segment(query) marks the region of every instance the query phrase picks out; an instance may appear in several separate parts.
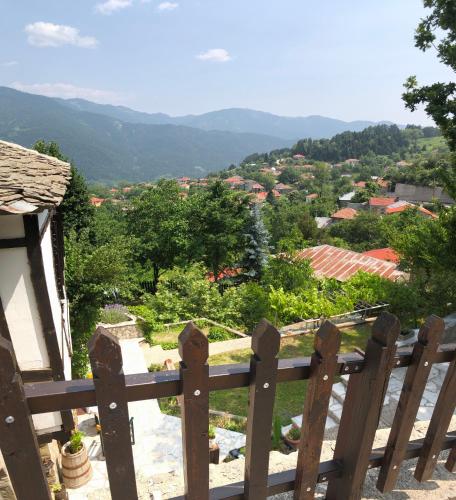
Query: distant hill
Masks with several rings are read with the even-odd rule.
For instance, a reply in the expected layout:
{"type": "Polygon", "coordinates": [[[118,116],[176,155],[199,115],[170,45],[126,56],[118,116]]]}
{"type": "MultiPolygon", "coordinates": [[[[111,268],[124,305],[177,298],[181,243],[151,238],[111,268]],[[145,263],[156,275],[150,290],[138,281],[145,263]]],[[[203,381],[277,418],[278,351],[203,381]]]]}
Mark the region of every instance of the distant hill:
{"type": "MultiPolygon", "coordinates": [[[[296,140],[309,137],[315,139],[328,138],[345,131],[359,131],[378,123],[370,121],[355,121],[349,122],[316,115],[304,117],[285,117],[255,110],[235,108],[215,111],[199,115],[191,115],[174,117],[161,113],[155,113],[151,114],[137,111],[122,106],[102,105],[80,99],[72,99],[66,100],[60,99],[61,103],[73,109],[106,115],[116,119],[132,123],[184,125],[205,130],[220,130],[238,133],[252,133],[263,134],[291,140],[296,140]]],[[[380,122],[388,125],[392,122],[380,122]]]]}
{"type": "Polygon", "coordinates": [[[63,152],[73,160],[89,180],[110,181],[124,180],[133,181],[151,180],[163,176],[204,176],[207,172],[221,169],[232,163],[237,163],[253,151],[264,152],[276,148],[291,146],[292,141],[276,137],[254,133],[239,133],[216,130],[204,130],[184,125],[153,123],[154,116],[164,120],[162,115],[151,115],[113,106],[103,106],[85,101],[74,100],[66,101],[20,92],[6,87],[0,87],[0,138],[30,147],[39,139],[58,141],[63,152]]]}

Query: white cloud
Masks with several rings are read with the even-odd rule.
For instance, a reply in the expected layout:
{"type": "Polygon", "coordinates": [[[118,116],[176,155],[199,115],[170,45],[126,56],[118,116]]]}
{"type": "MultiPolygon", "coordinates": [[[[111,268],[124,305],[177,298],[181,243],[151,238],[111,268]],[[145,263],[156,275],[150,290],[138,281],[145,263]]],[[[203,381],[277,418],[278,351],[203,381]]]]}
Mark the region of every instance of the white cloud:
{"type": "Polygon", "coordinates": [[[175,9],[180,5],[178,4],[179,3],[166,1],[161,3],[157,6],[157,9],[160,11],[170,11],[175,9]]]}
{"type": "Polygon", "coordinates": [[[199,59],[204,61],[219,62],[226,62],[231,60],[232,58],[227,50],[218,48],[220,49],[211,49],[207,51],[196,56],[199,59]]]}
{"type": "Polygon", "coordinates": [[[70,26],[54,24],[47,22],[35,22],[26,26],[25,31],[28,35],[28,40],[29,44],[39,47],[58,47],[64,45],[72,45],[83,48],[94,48],[98,43],[95,37],[87,36],[81,36],[78,29],[70,26]]]}
{"type": "Polygon", "coordinates": [[[116,11],[132,6],[132,0],[108,0],[104,2],[97,4],[95,8],[97,12],[102,14],[109,15],[116,11]]]}
{"type": "Polygon", "coordinates": [[[122,98],[118,93],[111,91],[90,88],[80,87],[71,84],[61,83],[26,84],[19,82],[13,82],[10,86],[17,90],[34,94],[37,94],[49,97],[58,97],[66,99],[75,98],[85,99],[99,103],[118,104],[122,98]]]}
{"type": "Polygon", "coordinates": [[[19,64],[18,61],[13,60],[11,61],[6,61],[2,63],[0,63],[0,66],[5,67],[11,67],[15,66],[19,64]]]}

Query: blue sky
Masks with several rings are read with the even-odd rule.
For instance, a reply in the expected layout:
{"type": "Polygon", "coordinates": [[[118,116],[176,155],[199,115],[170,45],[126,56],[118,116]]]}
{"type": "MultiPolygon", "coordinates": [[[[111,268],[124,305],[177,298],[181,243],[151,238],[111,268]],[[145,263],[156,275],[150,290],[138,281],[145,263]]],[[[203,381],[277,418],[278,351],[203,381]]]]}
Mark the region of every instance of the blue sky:
{"type": "Polygon", "coordinates": [[[318,114],[348,120],[363,119],[421,123],[429,123],[424,112],[411,113],[405,110],[401,99],[402,85],[408,75],[415,74],[422,83],[451,79],[450,72],[437,61],[434,53],[424,54],[414,47],[413,34],[420,17],[425,13],[421,0],[384,0],[377,2],[362,0],[151,0],[0,0],[0,11],[8,14],[0,16],[0,84],[28,91],[64,97],[81,97],[99,102],[121,104],[149,112],[164,112],[174,115],[205,112],[230,107],[246,107],[290,116],[318,114]]]}

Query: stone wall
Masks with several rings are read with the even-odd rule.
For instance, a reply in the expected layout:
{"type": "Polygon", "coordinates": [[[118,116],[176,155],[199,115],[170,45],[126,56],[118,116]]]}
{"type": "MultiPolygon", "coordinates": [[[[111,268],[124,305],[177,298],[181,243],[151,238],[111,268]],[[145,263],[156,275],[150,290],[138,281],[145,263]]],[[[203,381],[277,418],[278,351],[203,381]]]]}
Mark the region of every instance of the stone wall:
{"type": "Polygon", "coordinates": [[[96,326],[101,326],[107,330],[115,337],[120,340],[125,340],[139,338],[143,337],[141,330],[137,325],[136,321],[136,317],[130,315],[131,320],[124,322],[116,324],[107,324],[101,323],[96,326]]]}

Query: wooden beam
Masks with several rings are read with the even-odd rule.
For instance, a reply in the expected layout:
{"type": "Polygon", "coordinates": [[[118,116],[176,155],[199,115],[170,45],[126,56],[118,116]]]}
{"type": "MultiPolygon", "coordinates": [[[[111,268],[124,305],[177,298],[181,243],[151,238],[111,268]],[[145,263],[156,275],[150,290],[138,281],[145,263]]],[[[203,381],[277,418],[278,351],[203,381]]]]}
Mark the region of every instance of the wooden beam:
{"type": "Polygon", "coordinates": [[[53,377],[52,370],[47,368],[42,369],[28,370],[21,371],[21,376],[24,383],[33,383],[53,381],[53,377]]]}
{"type": "MultiPolygon", "coordinates": [[[[58,343],[57,334],[52,313],[52,308],[47,285],[41,246],[39,224],[37,215],[24,215],[23,218],[28,259],[30,268],[30,274],[45,342],[54,381],[63,381],[65,378],[62,359],[58,343]]],[[[73,418],[70,411],[61,412],[64,430],[70,430],[74,427],[73,418]]]]}
{"type": "Polygon", "coordinates": [[[5,249],[14,248],[25,247],[26,245],[26,239],[24,238],[10,238],[8,239],[0,239],[0,249],[5,249]]]}
{"type": "MultiPolygon", "coordinates": [[[[25,390],[28,403],[32,414],[97,405],[93,380],[85,379],[56,382],[45,382],[37,384],[25,384],[25,390]]],[[[171,371],[126,375],[126,389],[129,402],[167,397],[178,396],[182,394],[182,383],[179,371],[171,371]]],[[[248,387],[250,383],[250,368],[248,364],[209,366],[209,391],[248,387]]],[[[303,358],[279,359],[277,378],[278,383],[310,379],[311,357],[303,358]]],[[[343,374],[361,374],[367,365],[361,354],[354,353],[338,355],[338,365],[337,372],[343,374]]],[[[456,344],[447,344],[440,346],[433,363],[440,363],[451,362],[456,356],[456,344]]],[[[412,361],[412,346],[397,351],[393,369],[409,365],[412,361]]]]}

